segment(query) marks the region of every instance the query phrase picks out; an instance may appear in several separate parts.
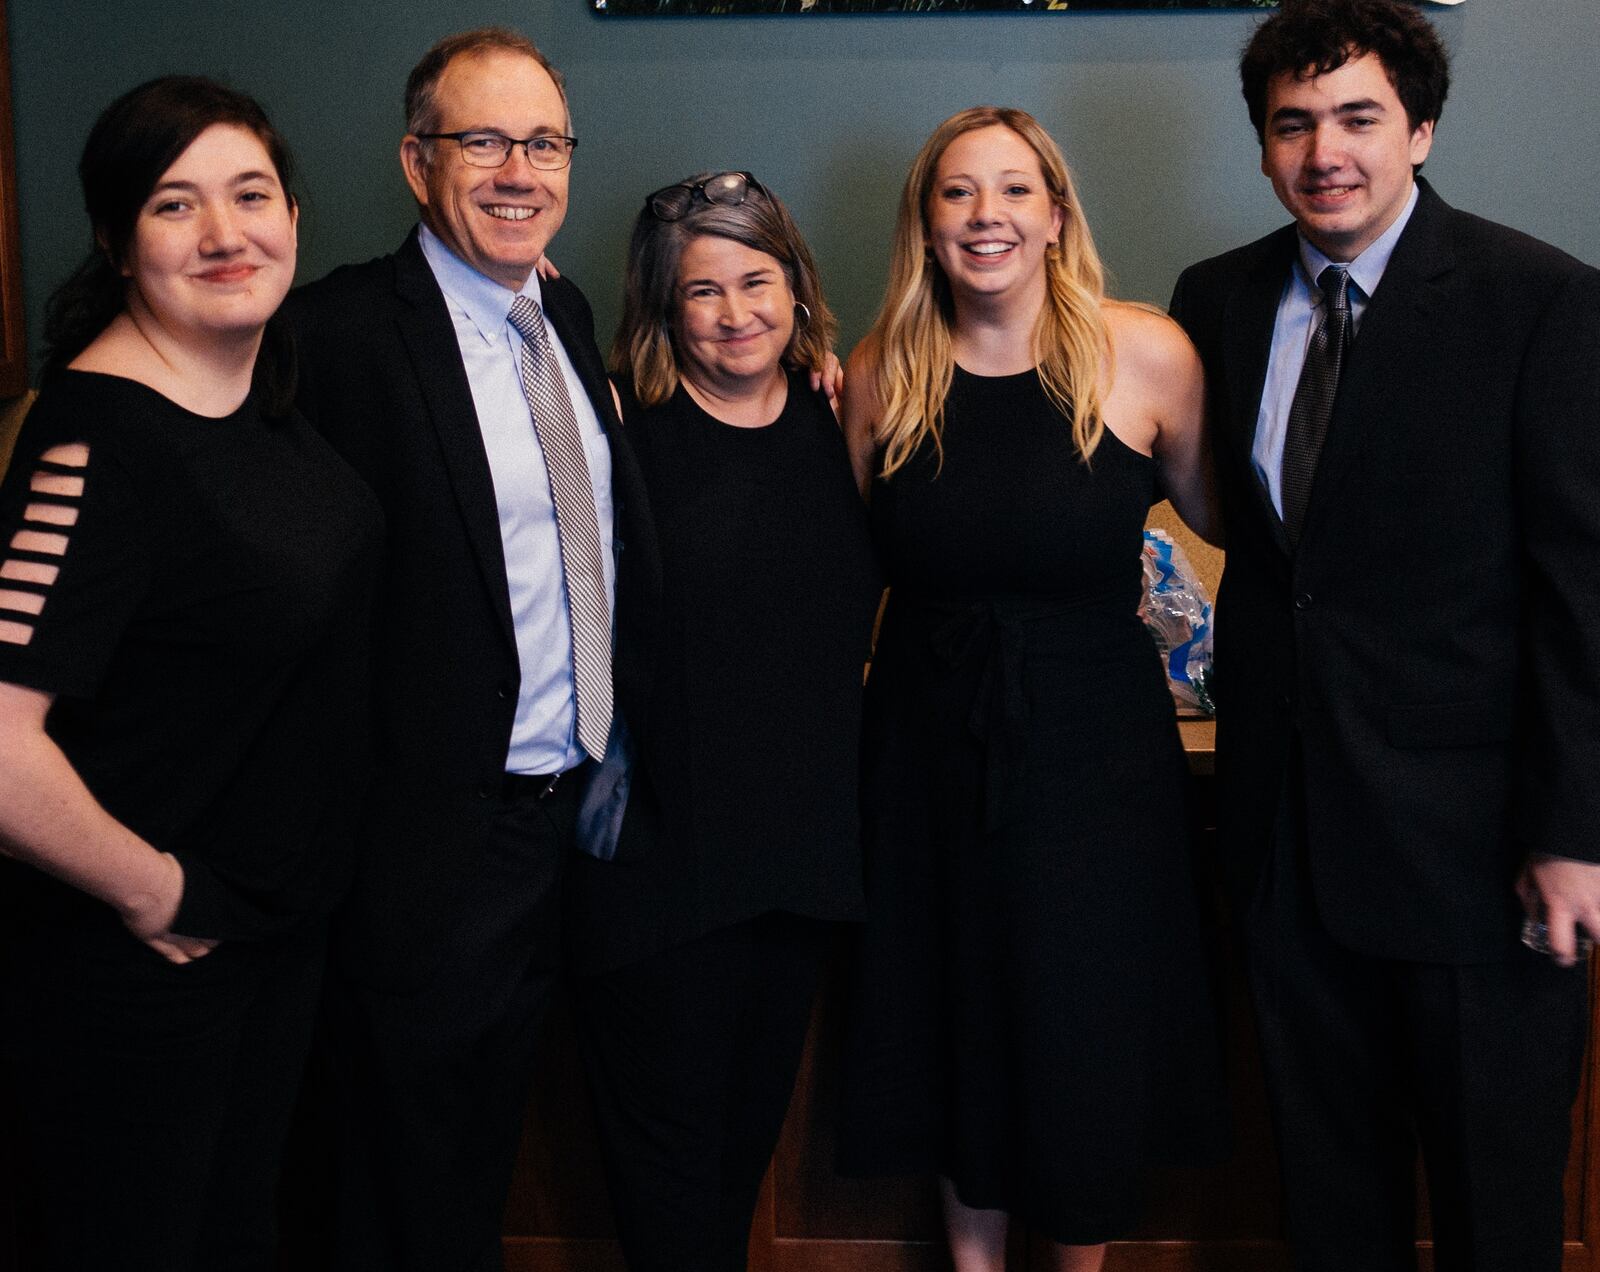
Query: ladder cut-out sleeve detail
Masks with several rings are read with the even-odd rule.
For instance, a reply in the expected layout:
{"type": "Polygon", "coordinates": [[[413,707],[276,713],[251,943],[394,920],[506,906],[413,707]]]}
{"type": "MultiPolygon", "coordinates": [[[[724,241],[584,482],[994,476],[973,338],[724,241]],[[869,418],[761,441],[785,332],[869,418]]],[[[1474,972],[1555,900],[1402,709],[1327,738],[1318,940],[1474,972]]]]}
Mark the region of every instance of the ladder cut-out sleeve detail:
{"type": "Polygon", "coordinates": [[[0,492],[0,679],[58,694],[85,696],[93,691],[148,583],[143,544],[148,532],[136,479],[105,447],[77,441],[36,444],[29,452],[25,432],[0,492]]]}
{"type": "Polygon", "coordinates": [[[37,555],[64,557],[70,544],[70,535],[35,529],[40,526],[75,527],[85,483],[81,474],[88,462],[88,447],[80,443],[50,447],[39,456],[28,484],[29,497],[22,509],[19,527],[11,534],[7,549],[8,554],[0,563],[0,576],[16,580],[24,586],[0,588],[0,643],[31,645],[37,625],[21,615],[36,620],[42,614],[47,596],[59,575],[59,567],[47,566],[34,559],[37,555]]]}

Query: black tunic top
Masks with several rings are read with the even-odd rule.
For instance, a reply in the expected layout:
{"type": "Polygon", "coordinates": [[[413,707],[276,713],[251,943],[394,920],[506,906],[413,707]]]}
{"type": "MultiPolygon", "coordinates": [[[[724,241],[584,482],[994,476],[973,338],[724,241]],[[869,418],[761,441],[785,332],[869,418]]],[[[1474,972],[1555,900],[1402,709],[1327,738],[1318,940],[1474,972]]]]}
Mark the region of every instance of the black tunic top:
{"type": "Polygon", "coordinates": [[[864,507],[855,488],[844,443],[831,411],[798,375],[791,375],[785,407],[773,424],[758,428],[730,427],[709,415],[681,388],[659,408],[643,409],[624,386],[622,418],[645,478],[663,563],[663,617],[649,736],[637,740],[643,764],[627,816],[655,820],[643,859],[626,823],[616,863],[580,863],[578,890],[590,902],[577,924],[597,946],[593,960],[612,966],[775,909],[824,920],[855,917],[860,905],[857,792],[858,737],[863,674],[880,587],[864,507]]]}
{"type": "Polygon", "coordinates": [[[1091,1244],[1125,1233],[1137,1209],[1144,1169],[1157,1162],[1208,1155],[1220,1130],[1217,1048],[1183,805],[1184,763],[1161,661],[1137,614],[1142,524],[1154,494],[1155,463],[1106,432],[1088,465],[1077,458],[1068,421],[1049,402],[1035,374],[980,378],[957,369],[946,407],[943,468],[929,444],[875,490],[872,514],[892,588],[868,691],[864,795],[867,911],[842,1123],[842,1163],[851,1173],[944,1173],[968,1205],[1009,1210],[1056,1241],[1091,1244]]]}
{"type": "MultiPolygon", "coordinates": [[[[111,376],[64,370],[50,377],[26,421],[0,495],[0,561],[60,567],[52,582],[18,580],[17,564],[5,569],[4,587],[43,599],[0,608],[0,618],[27,630],[26,644],[0,640],[0,680],[57,695],[45,727],[103,807],[135,833],[178,858],[185,870],[185,893],[173,928],[187,935],[228,940],[265,934],[331,907],[349,874],[351,819],[364,774],[370,600],[381,540],[381,515],[369,491],[300,417],[264,419],[253,397],[224,419],[193,415],[139,382],[111,376]],[[88,448],[84,466],[43,462],[44,452],[76,443],[88,448]],[[39,493],[53,477],[82,477],[82,495],[39,493]]],[[[12,871],[34,905],[65,921],[92,916],[100,903],[31,869],[12,871]]]]}

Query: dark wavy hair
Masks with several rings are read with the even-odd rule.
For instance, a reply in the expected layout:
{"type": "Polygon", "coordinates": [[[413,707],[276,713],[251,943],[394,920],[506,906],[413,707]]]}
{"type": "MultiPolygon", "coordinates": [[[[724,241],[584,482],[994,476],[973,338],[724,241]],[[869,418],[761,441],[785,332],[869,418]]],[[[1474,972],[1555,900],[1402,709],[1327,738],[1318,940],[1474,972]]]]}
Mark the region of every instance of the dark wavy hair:
{"type": "Polygon", "coordinates": [[[1450,76],[1448,52],[1434,27],[1409,0],[1284,0],[1281,10],[1258,26],[1243,52],[1240,64],[1241,88],[1258,141],[1265,142],[1267,88],[1270,80],[1279,73],[1325,75],[1368,53],[1377,56],[1406,111],[1411,129],[1439,120],[1448,93],[1450,76]]]}
{"type": "MultiPolygon", "coordinates": [[[[101,114],[90,133],[79,164],[79,174],[95,244],[83,262],[48,300],[45,318],[46,366],[64,366],[94,340],[125,307],[127,281],[121,273],[142,207],[163,175],[204,130],[219,124],[243,127],[260,140],[292,205],[294,166],[286,144],[255,99],[204,77],[167,76],[145,82],[119,97],[101,114]]],[[[292,340],[280,319],[269,320],[255,369],[255,384],[263,410],[274,416],[285,414],[293,397],[296,376],[292,340]]]]}

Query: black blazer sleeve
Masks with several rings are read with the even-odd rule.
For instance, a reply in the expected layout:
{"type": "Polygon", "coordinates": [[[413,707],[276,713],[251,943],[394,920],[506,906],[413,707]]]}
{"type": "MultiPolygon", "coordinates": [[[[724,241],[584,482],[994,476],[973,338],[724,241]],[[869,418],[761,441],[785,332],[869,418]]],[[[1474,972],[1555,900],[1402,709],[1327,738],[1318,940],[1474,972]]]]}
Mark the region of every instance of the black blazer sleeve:
{"type": "Polygon", "coordinates": [[[1600,272],[1582,268],[1554,292],[1531,334],[1522,361],[1515,436],[1514,476],[1523,534],[1524,703],[1515,738],[1514,832],[1527,851],[1600,862],[1600,840],[1593,829],[1600,795],[1600,272]]]}
{"type": "Polygon", "coordinates": [[[1321,918],[1344,944],[1375,955],[1444,962],[1496,959],[1515,947],[1518,912],[1512,881],[1530,851],[1600,861],[1590,828],[1600,736],[1600,322],[1600,274],[1546,244],[1447,206],[1424,182],[1418,204],[1368,308],[1346,365],[1298,549],[1291,554],[1251,464],[1251,446],[1277,302],[1293,255],[1293,227],[1185,271],[1174,291],[1172,313],[1194,340],[1207,371],[1218,482],[1228,529],[1228,555],[1217,607],[1219,832],[1239,884],[1248,889],[1270,846],[1289,754],[1297,754],[1309,857],[1321,918]]]}

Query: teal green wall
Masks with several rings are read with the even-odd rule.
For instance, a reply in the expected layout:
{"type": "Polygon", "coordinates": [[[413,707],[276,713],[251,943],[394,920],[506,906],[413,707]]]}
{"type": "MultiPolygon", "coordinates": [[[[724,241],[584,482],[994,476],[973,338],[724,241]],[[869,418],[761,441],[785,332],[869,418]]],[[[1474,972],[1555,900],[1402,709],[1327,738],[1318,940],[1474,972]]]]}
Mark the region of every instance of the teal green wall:
{"type": "MultiPolygon", "coordinates": [[[[1037,114],[1066,150],[1118,294],[1162,302],[1184,264],[1254,237],[1280,222],[1235,85],[1234,58],[1256,17],[1246,12],[911,15],[782,18],[608,19],[592,15],[585,0],[393,0],[364,4],[313,0],[9,0],[25,284],[32,335],[45,297],[88,246],[73,166],[93,116],[115,94],[148,76],[177,70],[215,74],[259,96],[296,147],[303,167],[302,279],[394,247],[413,219],[397,165],[400,85],[426,45],[447,31],[494,21],[531,33],[568,74],[580,147],[574,169],[571,211],[552,255],[592,296],[605,341],[617,314],[621,259],[631,218],[644,192],[697,169],[748,167],[786,199],[812,243],[849,346],[866,330],[881,294],[896,195],[910,158],[933,125],[957,109],[980,101],[1020,105],[1037,114]]],[[[1455,52],[1456,85],[1427,169],[1446,199],[1545,238],[1592,262],[1600,261],[1600,132],[1593,109],[1593,64],[1600,49],[1598,0],[1468,0],[1458,8],[1431,11],[1455,52]]]]}

